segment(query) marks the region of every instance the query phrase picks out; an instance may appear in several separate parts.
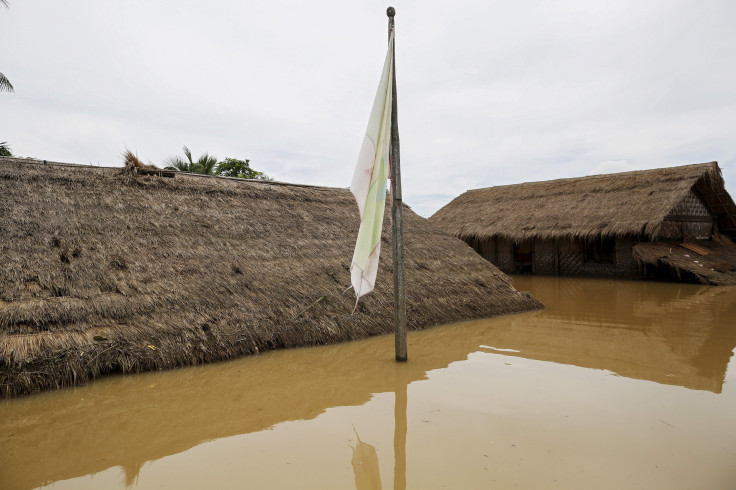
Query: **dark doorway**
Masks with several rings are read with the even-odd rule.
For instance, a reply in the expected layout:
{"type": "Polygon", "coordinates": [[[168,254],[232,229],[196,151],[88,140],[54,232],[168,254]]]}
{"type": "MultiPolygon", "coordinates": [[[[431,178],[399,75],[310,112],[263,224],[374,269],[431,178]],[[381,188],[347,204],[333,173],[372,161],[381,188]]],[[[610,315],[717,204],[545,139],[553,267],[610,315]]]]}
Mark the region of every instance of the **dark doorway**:
{"type": "Polygon", "coordinates": [[[584,262],[588,263],[611,264],[615,264],[615,238],[606,238],[598,237],[591,240],[587,240],[584,244],[584,262]]]}
{"type": "Polygon", "coordinates": [[[514,273],[519,274],[533,274],[533,268],[534,244],[532,240],[514,244],[513,253],[514,269],[514,273]]]}

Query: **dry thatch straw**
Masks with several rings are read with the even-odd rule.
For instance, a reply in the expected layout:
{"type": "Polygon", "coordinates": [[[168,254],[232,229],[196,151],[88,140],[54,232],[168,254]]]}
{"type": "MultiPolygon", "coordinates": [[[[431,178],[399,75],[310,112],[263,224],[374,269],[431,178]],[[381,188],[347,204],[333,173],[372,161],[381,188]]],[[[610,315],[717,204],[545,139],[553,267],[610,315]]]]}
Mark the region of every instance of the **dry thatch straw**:
{"type": "MultiPolygon", "coordinates": [[[[355,297],[343,291],[350,282],[348,269],[358,225],[355,201],[348,190],[178,174],[175,179],[131,174],[119,168],[86,167],[0,157],[0,220],[2,260],[0,267],[0,396],[7,397],[86,382],[104,373],[153,370],[233,358],[266,350],[339,342],[393,331],[393,302],[389,219],[384,220],[384,252],[375,291],[362,300],[355,315],[350,316],[355,297]]],[[[408,328],[417,329],[459,320],[541,308],[537,300],[512,288],[507,278],[459,240],[441,233],[407,207],[405,217],[407,305],[408,328]]]]}
{"type": "Polygon", "coordinates": [[[643,236],[653,240],[658,235],[663,218],[686,196],[690,189],[695,188],[715,215],[721,233],[736,240],[736,205],[726,191],[719,166],[715,162],[676,167],[528,183],[470,190],[455,199],[430,218],[431,222],[447,232],[464,240],[489,238],[495,236],[509,239],[518,243],[530,239],[594,238],[598,237],[643,236]]]}
{"type": "Polygon", "coordinates": [[[123,154],[123,158],[125,167],[134,167],[140,169],[156,169],[157,167],[150,165],[143,164],[130,150],[126,150],[123,154]]]}

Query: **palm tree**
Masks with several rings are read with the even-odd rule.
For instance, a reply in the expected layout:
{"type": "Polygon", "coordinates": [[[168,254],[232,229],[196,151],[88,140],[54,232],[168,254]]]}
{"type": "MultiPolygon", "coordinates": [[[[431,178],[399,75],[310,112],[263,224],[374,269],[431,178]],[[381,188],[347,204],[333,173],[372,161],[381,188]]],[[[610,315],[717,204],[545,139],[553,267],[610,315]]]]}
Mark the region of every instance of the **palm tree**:
{"type": "MultiPolygon", "coordinates": [[[[0,92],[3,91],[13,92],[14,88],[8,79],[0,72],[0,92]]],[[[8,0],[0,0],[0,5],[7,7],[9,7],[9,3],[8,0]]]]}
{"type": "Polygon", "coordinates": [[[178,156],[173,156],[164,161],[165,169],[170,170],[177,170],[181,171],[192,172],[192,167],[194,164],[192,160],[192,156],[190,150],[184,145],[183,149],[188,161],[185,160],[178,156]]]}
{"type": "Polygon", "coordinates": [[[167,159],[164,163],[166,169],[171,170],[176,170],[196,173],[210,175],[216,175],[217,173],[216,169],[218,161],[216,157],[205,153],[195,162],[188,147],[184,146],[183,151],[186,157],[186,161],[179,156],[173,156],[167,159]]]}
{"type": "Polygon", "coordinates": [[[193,171],[196,173],[211,175],[217,175],[216,168],[218,161],[215,156],[211,156],[207,153],[204,153],[196,162],[193,167],[193,171]]]}
{"type": "Polygon", "coordinates": [[[164,161],[165,169],[170,170],[174,170],[190,172],[193,165],[191,154],[188,148],[185,146],[183,146],[184,152],[188,159],[188,162],[178,156],[173,156],[164,161]]]}
{"type": "MultiPolygon", "coordinates": [[[[0,91],[3,91],[14,92],[14,89],[12,85],[8,79],[1,73],[0,74],[0,91]]],[[[1,3],[2,0],[0,0],[1,3]]]]}
{"type": "Polygon", "coordinates": [[[0,142],[0,156],[10,156],[12,157],[13,155],[7,142],[0,142]]]}

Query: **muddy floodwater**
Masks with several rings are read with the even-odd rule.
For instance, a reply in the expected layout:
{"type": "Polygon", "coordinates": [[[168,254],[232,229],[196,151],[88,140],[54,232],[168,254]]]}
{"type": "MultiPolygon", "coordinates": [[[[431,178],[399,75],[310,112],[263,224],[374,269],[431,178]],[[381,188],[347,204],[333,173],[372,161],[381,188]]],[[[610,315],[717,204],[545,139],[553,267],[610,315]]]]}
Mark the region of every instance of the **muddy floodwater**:
{"type": "Polygon", "coordinates": [[[736,343],[736,289],[663,283],[515,277],[516,288],[530,291],[548,307],[544,311],[448,325],[408,334],[409,363],[394,363],[392,335],[334,346],[274,352],[226,363],[131,376],[111,376],[82,387],[0,402],[0,489],[202,488],[309,489],[391,488],[432,489],[736,489],[736,362],[732,360],[736,343]]]}

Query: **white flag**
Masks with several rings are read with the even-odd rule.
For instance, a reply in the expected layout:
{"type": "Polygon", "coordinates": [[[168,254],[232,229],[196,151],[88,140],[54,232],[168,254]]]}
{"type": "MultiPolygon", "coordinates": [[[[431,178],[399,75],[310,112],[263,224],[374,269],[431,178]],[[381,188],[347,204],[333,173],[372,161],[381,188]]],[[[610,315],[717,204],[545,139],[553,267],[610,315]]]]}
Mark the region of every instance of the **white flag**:
{"type": "Polygon", "coordinates": [[[393,46],[394,38],[392,33],[390,38],[386,57],[380,82],[373,105],[368,125],[350,188],[358,203],[361,221],[351,267],[351,282],[358,298],[368,293],[374,289],[379,260],[381,235],[386,197],[386,186],[389,170],[389,159],[391,120],[393,65],[393,46]]]}

